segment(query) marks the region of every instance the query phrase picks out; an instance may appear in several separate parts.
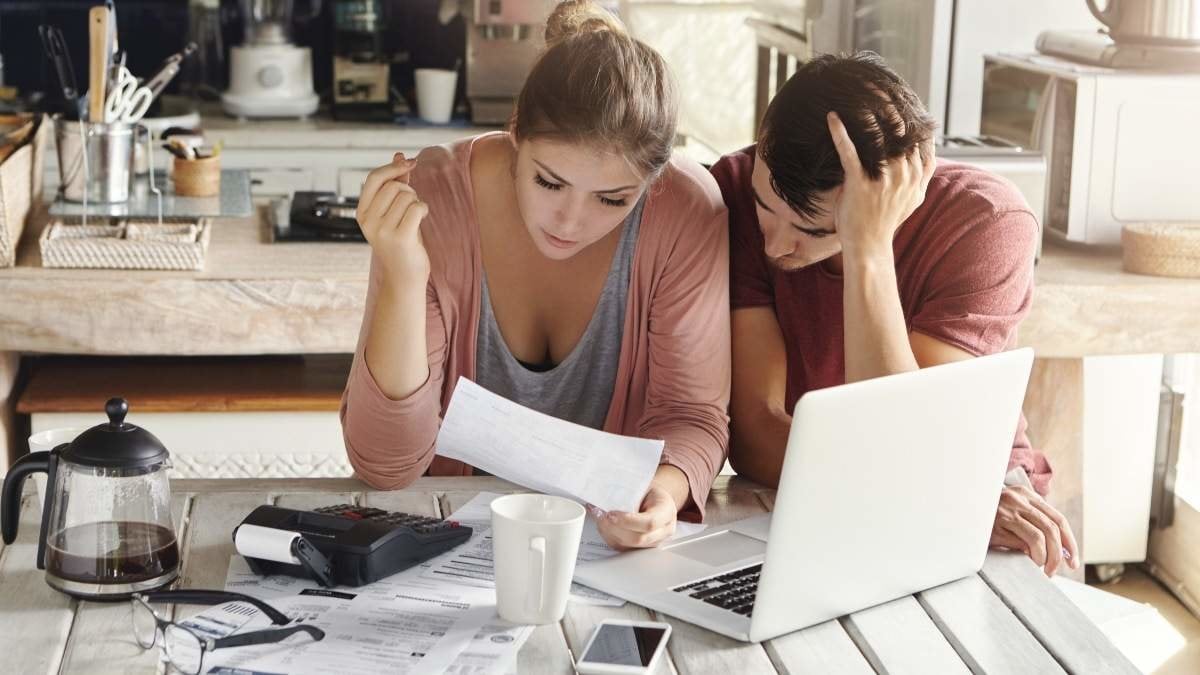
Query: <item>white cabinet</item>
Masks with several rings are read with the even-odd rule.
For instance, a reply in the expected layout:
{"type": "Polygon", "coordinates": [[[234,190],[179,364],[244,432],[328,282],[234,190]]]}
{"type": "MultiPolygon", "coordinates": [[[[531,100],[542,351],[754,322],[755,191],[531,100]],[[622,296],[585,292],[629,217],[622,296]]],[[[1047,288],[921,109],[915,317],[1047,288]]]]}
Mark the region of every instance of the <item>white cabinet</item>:
{"type": "Polygon", "coordinates": [[[338,183],[337,190],[339,195],[349,197],[356,197],[360,194],[362,186],[367,176],[373,167],[357,169],[353,168],[344,168],[339,170],[338,175],[338,183]]]}
{"type": "Polygon", "coordinates": [[[311,169],[268,168],[264,169],[250,169],[251,191],[254,196],[287,196],[297,191],[306,191],[314,189],[314,173],[311,169]]]}
{"type": "Polygon", "coordinates": [[[1083,359],[1084,412],[1082,472],[1083,498],[1083,523],[1082,542],[1084,563],[1141,562],[1146,555],[1163,367],[1162,354],[1089,357],[1083,359]]]}
{"type": "Polygon", "coordinates": [[[394,148],[374,149],[352,148],[318,148],[305,150],[278,148],[232,148],[227,145],[223,153],[223,168],[249,169],[253,182],[252,193],[256,196],[278,196],[301,190],[331,191],[348,196],[357,195],[366,176],[372,168],[391,162],[394,152],[400,151],[411,157],[419,152],[419,148],[394,148]]]}

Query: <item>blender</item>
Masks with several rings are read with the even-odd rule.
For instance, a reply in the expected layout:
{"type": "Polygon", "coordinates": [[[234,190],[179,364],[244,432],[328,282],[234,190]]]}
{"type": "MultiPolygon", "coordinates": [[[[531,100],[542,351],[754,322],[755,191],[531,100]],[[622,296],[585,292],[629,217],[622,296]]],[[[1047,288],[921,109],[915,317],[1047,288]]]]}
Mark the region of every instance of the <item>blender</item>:
{"type": "MultiPolygon", "coordinates": [[[[230,89],[222,95],[222,106],[228,114],[240,118],[265,117],[307,117],[317,110],[319,100],[313,88],[312,57],[310,49],[292,44],[291,29],[293,17],[293,0],[240,0],[239,5],[244,24],[244,44],[230,48],[230,89]]],[[[320,0],[311,0],[309,20],[320,13],[320,0]]]]}

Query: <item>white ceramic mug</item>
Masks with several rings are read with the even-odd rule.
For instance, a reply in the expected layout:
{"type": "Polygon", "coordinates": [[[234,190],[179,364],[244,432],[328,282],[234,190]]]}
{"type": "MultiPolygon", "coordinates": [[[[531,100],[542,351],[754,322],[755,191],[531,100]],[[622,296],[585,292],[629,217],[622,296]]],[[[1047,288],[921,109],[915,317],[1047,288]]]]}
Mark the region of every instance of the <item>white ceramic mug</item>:
{"type": "MultiPolygon", "coordinates": [[[[76,428],[59,428],[40,431],[30,436],[28,440],[30,452],[50,451],[62,444],[70,443],[79,435],[88,429],[84,427],[76,428]]],[[[33,477],[37,490],[39,506],[44,504],[45,491],[48,477],[46,472],[34,472],[33,477]]]]}
{"type": "Polygon", "coordinates": [[[430,122],[444,124],[449,122],[452,116],[457,88],[457,70],[419,68],[414,71],[419,114],[422,119],[430,122]]]}
{"type": "Polygon", "coordinates": [[[539,625],[557,622],[563,617],[568,599],[585,517],[583,506],[566,498],[536,494],[516,494],[498,498],[491,502],[493,546],[498,612],[501,618],[514,623],[539,625]]]}

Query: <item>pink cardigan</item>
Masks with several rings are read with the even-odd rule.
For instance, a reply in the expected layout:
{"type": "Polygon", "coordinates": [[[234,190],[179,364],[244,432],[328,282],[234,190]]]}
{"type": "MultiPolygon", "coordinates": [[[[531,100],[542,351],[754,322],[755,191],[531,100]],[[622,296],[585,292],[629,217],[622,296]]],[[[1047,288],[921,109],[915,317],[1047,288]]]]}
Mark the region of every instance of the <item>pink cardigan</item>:
{"type": "MultiPolygon", "coordinates": [[[[608,432],[666,441],[661,462],[678,467],[687,477],[694,503],[680,516],[699,521],[712,483],[725,460],[729,436],[727,410],[730,387],[730,348],[727,214],[718,187],[710,174],[694,162],[673,158],[647,196],[633,261],[621,349],[613,396],[603,429],[608,432]]],[[[460,375],[474,380],[482,269],[479,232],[469,171],[471,150],[478,137],[422,150],[410,182],[431,210],[420,228],[433,270],[427,287],[427,342],[430,376],[418,390],[402,400],[391,400],[381,391],[362,356],[381,278],[372,264],[363,325],[340,411],[348,457],[359,477],[378,489],[405,488],[421,475],[471,475],[473,468],[457,461],[435,456],[434,447],[441,420],[460,375]]]]}

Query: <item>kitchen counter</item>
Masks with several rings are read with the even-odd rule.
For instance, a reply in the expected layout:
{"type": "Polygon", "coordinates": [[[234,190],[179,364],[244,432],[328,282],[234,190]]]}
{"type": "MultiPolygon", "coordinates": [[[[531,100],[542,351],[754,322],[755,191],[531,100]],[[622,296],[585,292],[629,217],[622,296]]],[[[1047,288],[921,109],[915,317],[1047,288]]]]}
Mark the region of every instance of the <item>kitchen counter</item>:
{"type": "Polygon", "coordinates": [[[362,315],[370,257],[368,245],[360,243],[271,243],[265,206],[259,206],[254,217],[214,221],[204,272],[42,269],[36,238],[47,220],[44,211],[25,232],[15,267],[0,271],[0,351],[36,352],[66,354],[199,355],[353,352],[362,315]]]}
{"type": "Polygon", "coordinates": [[[1047,241],[1036,274],[1035,294],[1031,312],[1020,328],[1020,344],[1034,348],[1040,358],[1064,358],[1103,355],[1200,352],[1200,279],[1169,278],[1133,274],[1122,271],[1120,247],[1098,249],[1047,241]]]}
{"type": "Polygon", "coordinates": [[[202,126],[211,142],[223,142],[227,147],[241,149],[292,147],[300,149],[362,148],[366,149],[424,147],[446,143],[464,137],[496,130],[497,127],[473,126],[466,122],[444,125],[434,125],[418,121],[408,125],[376,122],[357,122],[337,121],[325,115],[314,116],[308,119],[264,120],[240,120],[226,116],[217,107],[203,106],[201,110],[202,126]]]}
{"type": "MultiPolygon", "coordinates": [[[[335,353],[352,351],[357,338],[369,265],[369,247],[353,243],[271,243],[263,207],[254,217],[215,222],[204,272],[154,272],[42,269],[36,239],[46,218],[44,212],[27,228],[16,267],[0,270],[0,351],[78,354],[215,354],[335,353]]],[[[1080,249],[1048,242],[1038,269],[1033,309],[1020,330],[1020,344],[1034,347],[1040,358],[1072,358],[1107,354],[1200,352],[1200,281],[1132,275],[1121,271],[1119,251],[1080,249]]]]}

